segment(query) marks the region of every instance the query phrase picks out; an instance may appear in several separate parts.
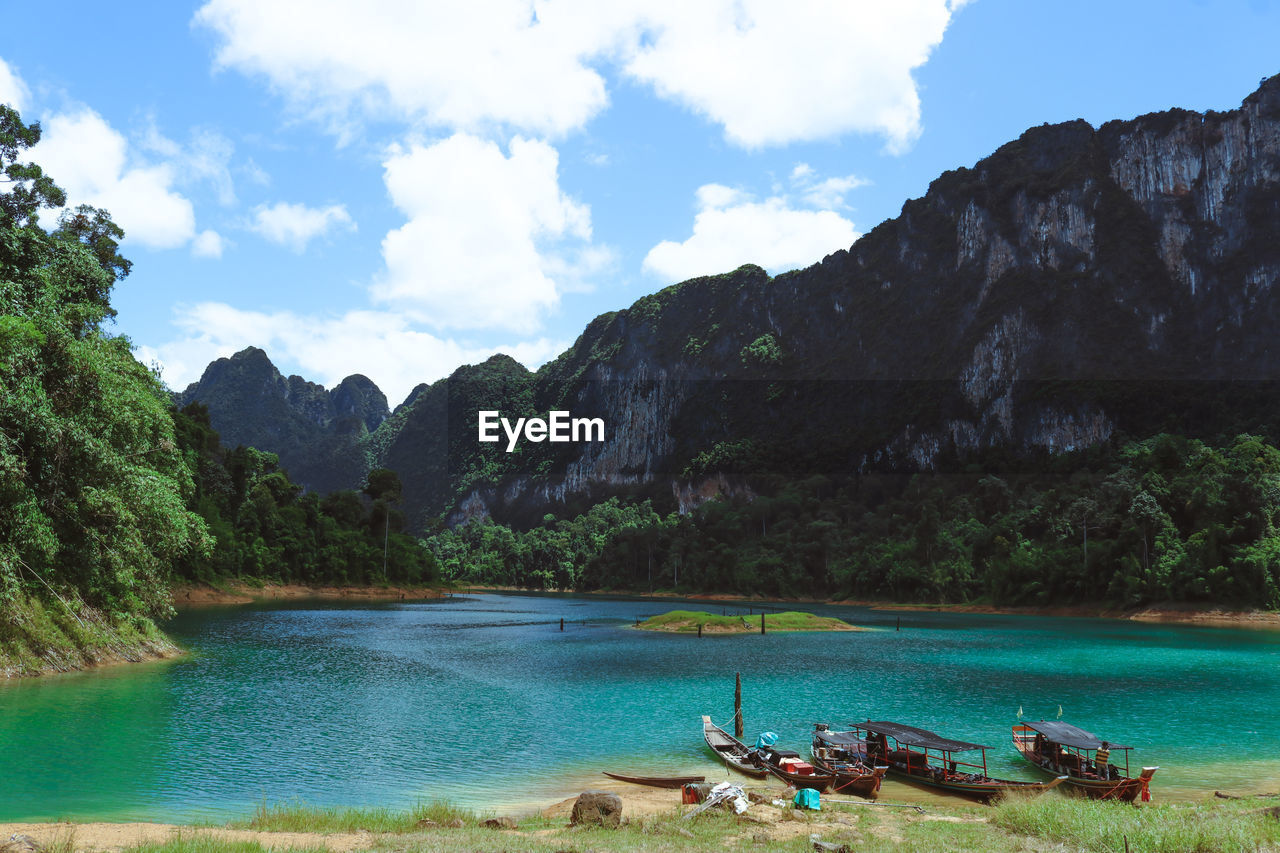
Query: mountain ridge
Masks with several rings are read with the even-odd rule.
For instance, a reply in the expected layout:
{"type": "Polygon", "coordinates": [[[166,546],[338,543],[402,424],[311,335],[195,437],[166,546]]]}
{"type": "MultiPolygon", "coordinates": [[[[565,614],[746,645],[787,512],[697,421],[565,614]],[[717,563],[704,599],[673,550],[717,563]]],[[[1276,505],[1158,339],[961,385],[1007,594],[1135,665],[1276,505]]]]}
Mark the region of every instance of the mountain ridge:
{"type": "MultiPolygon", "coordinates": [[[[1193,431],[1251,424],[1260,417],[1247,388],[1211,385],[1280,377],[1280,349],[1270,341],[1280,310],[1270,292],[1280,276],[1280,77],[1271,77],[1236,110],[1200,113],[1178,109],[1092,126],[1082,120],[1032,128],[972,166],[944,172],[895,216],[808,268],[771,277],[753,265],[676,284],[592,320],[571,348],[533,374],[485,361],[417,390],[391,416],[354,439],[366,466],[395,462],[404,481],[420,483],[406,507],[419,526],[445,514],[453,522],[489,515],[528,522],[550,511],[564,513],[612,494],[643,493],[683,508],[716,481],[731,491],[757,475],[940,469],[951,461],[1009,451],[1022,457],[1079,449],[1171,424],[1193,431]],[[474,442],[475,405],[525,415],[560,408],[605,419],[609,432],[600,445],[535,445],[509,455],[474,442]]],[[[357,453],[325,426],[314,440],[351,477],[357,453]]],[[[212,404],[215,426],[234,437],[212,404]]],[[[304,387],[293,399],[320,399],[304,387]]],[[[300,403],[285,422],[306,417],[300,403]]],[[[263,428],[257,442],[279,440],[263,428]]]]}

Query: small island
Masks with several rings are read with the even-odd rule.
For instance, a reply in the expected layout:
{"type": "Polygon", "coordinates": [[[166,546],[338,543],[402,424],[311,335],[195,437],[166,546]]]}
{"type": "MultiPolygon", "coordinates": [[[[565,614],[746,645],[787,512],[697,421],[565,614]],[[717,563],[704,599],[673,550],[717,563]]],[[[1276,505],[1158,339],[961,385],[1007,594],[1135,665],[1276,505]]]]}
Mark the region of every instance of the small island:
{"type": "MultiPolygon", "coordinates": [[[[760,633],[761,614],[743,615],[716,615],[701,611],[675,610],[651,617],[637,624],[638,629],[679,633],[699,633],[699,629],[707,634],[733,634],[760,633]]],[[[786,611],[765,614],[765,627],[767,632],[832,631],[861,631],[867,629],[852,625],[834,617],[821,617],[808,612],[786,611]]]]}

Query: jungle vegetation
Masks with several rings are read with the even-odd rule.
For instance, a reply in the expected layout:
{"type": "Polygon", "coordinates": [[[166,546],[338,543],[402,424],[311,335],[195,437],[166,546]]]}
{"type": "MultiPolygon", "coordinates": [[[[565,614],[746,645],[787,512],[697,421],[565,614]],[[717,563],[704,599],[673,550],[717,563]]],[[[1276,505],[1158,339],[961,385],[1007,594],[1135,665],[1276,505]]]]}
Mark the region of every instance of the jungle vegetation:
{"type": "Polygon", "coordinates": [[[487,521],[441,532],[426,539],[446,576],[467,584],[499,584],[538,588],[709,591],[765,595],[1038,605],[1092,602],[1128,607],[1157,602],[1217,602],[1272,609],[1280,606],[1280,451],[1265,439],[1244,434],[1223,445],[1162,433],[1146,440],[1059,457],[1040,471],[1019,473],[875,474],[845,479],[817,476],[778,483],[773,491],[708,500],[690,514],[658,514],[650,501],[627,503],[614,497],[569,520],[546,516],[542,524],[523,532],[487,521]]]}

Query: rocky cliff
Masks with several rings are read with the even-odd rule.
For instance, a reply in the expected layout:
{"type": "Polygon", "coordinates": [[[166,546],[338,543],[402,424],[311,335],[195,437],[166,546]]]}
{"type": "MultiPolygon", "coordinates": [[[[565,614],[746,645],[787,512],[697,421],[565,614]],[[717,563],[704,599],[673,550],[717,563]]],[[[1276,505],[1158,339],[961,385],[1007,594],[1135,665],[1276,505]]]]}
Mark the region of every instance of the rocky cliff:
{"type": "Polygon", "coordinates": [[[470,391],[450,409],[444,387],[424,389],[368,440],[374,462],[421,470],[427,480],[411,508],[421,518],[452,510],[455,521],[489,514],[528,521],[618,492],[642,492],[684,507],[719,491],[748,491],[759,478],[943,468],[956,465],[1016,464],[1114,439],[1166,429],[1192,433],[1273,428],[1280,353],[1273,336],[1280,304],[1271,292],[1280,276],[1280,77],[1268,80],[1236,110],[1222,113],[1175,110],[1094,128],[1082,121],[1034,128],[972,167],[945,173],[897,216],[810,268],[771,278],[755,266],[675,285],[592,322],[571,349],[527,379],[500,369],[493,391],[470,391]],[[531,446],[511,455],[474,447],[474,400],[492,396],[523,415],[555,408],[606,420],[603,443],[531,446]],[[440,452],[440,412],[449,413],[450,449],[443,464],[423,461],[440,452]]]}
{"type": "Polygon", "coordinates": [[[179,408],[195,400],[208,407],[211,421],[227,446],[247,445],[278,454],[282,465],[299,483],[321,491],[359,487],[369,467],[360,440],[379,427],[389,414],[386,397],[371,380],[361,375],[349,376],[331,390],[295,375],[284,378],[261,349],[250,347],[228,358],[219,359],[209,365],[199,381],[174,397],[179,408]]]}

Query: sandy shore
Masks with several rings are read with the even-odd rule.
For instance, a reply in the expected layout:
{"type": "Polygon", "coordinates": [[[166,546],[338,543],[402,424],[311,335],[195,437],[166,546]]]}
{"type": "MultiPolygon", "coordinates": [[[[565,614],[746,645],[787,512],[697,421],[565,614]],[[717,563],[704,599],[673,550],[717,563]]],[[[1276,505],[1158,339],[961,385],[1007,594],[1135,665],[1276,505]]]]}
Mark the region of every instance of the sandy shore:
{"type": "MultiPolygon", "coordinates": [[[[281,832],[151,823],[62,822],[58,823],[0,823],[0,846],[14,835],[26,835],[42,846],[98,853],[114,853],[143,844],[158,844],[177,839],[207,838],[227,842],[255,842],[268,849],[326,849],[339,853],[403,845],[403,840],[420,834],[446,842],[451,835],[458,849],[469,849],[467,830],[436,826],[411,835],[358,832],[281,832]]],[[[754,802],[741,818],[742,828],[755,844],[787,842],[796,838],[843,832],[858,824],[860,813],[872,808],[879,812],[896,812],[916,820],[985,823],[987,818],[963,813],[950,813],[946,805],[932,807],[923,815],[909,809],[882,809],[855,798],[823,796],[823,812],[798,815],[792,808],[754,802]]],[[[633,821],[694,808],[681,805],[680,791],[606,781],[592,789],[617,793],[622,799],[624,820],[633,821]]],[[[526,829],[502,830],[514,849],[519,849],[519,837],[534,837],[549,840],[568,832],[569,818],[576,795],[522,816],[543,819],[526,829]]],[[[779,800],[787,796],[783,788],[759,790],[779,800]]],[[[893,823],[871,831],[892,838],[893,823]]]]}
{"type": "Polygon", "coordinates": [[[161,844],[181,838],[188,839],[203,837],[228,842],[255,842],[269,849],[305,849],[324,847],[337,853],[367,849],[374,845],[379,837],[369,832],[324,834],[291,832],[270,832],[216,828],[206,828],[156,823],[65,823],[0,823],[0,846],[15,835],[26,835],[43,847],[57,849],[65,845],[76,851],[117,851],[145,844],[161,844]]]}
{"type": "Polygon", "coordinates": [[[172,591],[174,607],[179,608],[224,605],[248,604],[262,601],[319,599],[327,600],[385,601],[438,599],[449,596],[450,590],[437,587],[409,586],[368,587],[364,586],[318,586],[268,584],[257,586],[242,584],[231,584],[219,588],[203,585],[191,585],[175,586],[172,591]]]}

